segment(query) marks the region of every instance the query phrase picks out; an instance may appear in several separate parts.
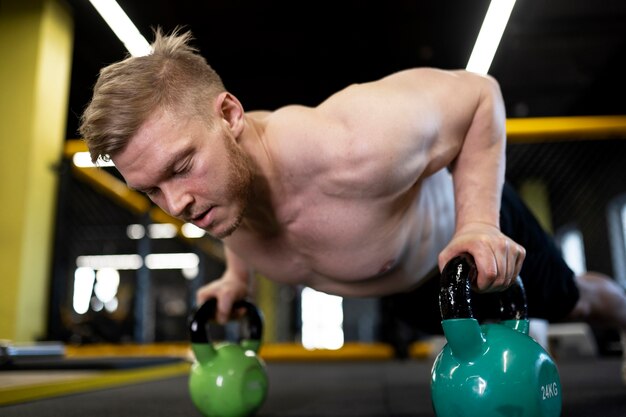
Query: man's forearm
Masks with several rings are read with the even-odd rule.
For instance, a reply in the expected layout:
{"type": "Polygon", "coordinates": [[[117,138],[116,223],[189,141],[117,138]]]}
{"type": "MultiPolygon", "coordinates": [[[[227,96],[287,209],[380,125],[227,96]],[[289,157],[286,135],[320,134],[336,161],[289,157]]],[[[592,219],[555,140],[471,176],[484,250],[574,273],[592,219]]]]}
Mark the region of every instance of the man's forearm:
{"type": "Polygon", "coordinates": [[[452,169],[455,190],[457,231],[461,229],[467,224],[477,222],[499,227],[499,215],[501,191],[504,179],[505,165],[505,112],[498,85],[495,81],[486,78],[481,91],[480,100],[460,152],[454,162],[452,169]]]}
{"type": "Polygon", "coordinates": [[[249,285],[251,273],[250,269],[247,265],[242,259],[226,246],[225,247],[225,251],[226,271],[222,278],[229,280],[235,280],[247,286],[249,285]]]}

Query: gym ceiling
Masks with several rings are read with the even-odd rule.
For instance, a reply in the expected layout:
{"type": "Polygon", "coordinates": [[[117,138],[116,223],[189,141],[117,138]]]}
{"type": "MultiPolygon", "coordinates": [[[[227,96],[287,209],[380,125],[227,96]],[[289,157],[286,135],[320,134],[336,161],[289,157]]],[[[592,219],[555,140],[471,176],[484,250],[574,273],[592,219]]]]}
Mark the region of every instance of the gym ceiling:
{"type": "MultiPolygon", "coordinates": [[[[371,80],[395,71],[415,66],[429,66],[447,69],[465,68],[490,0],[339,0],[301,1],[243,0],[154,0],[149,1],[117,0],[147,40],[152,41],[152,28],[159,26],[168,32],[178,26],[191,30],[195,38],[194,44],[221,75],[228,89],[240,98],[247,109],[271,109],[290,103],[314,105],[331,93],[351,83],[371,80]]],[[[626,0],[517,0],[489,73],[498,79],[504,94],[508,117],[528,117],[626,114],[626,82],[623,75],[626,62],[626,0]]],[[[87,0],[68,0],[75,18],[75,38],[67,138],[76,138],[77,118],[89,99],[100,67],[124,58],[127,51],[87,0]]]]}

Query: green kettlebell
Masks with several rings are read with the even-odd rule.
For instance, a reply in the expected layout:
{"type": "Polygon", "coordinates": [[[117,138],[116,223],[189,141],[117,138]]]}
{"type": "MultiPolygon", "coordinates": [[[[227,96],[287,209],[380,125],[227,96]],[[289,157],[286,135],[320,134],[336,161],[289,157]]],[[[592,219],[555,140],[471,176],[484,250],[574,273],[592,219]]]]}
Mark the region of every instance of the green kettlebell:
{"type": "Polygon", "coordinates": [[[471,283],[476,277],[476,268],[472,256],[465,254],[451,260],[444,268],[441,279],[440,302],[443,328],[447,343],[437,357],[432,369],[431,380],[431,398],[436,417],[560,417],[562,403],[560,377],[556,366],[548,353],[528,335],[529,324],[525,294],[521,279],[517,277],[517,283],[501,294],[501,322],[479,325],[478,320],[474,319],[471,306],[471,283]]]}
{"type": "Polygon", "coordinates": [[[189,328],[191,340],[191,346],[196,358],[192,366],[189,381],[189,387],[192,401],[198,410],[206,417],[242,417],[251,415],[261,407],[267,395],[268,381],[264,363],[257,354],[260,347],[263,328],[263,320],[260,312],[251,302],[241,300],[234,303],[233,311],[244,308],[250,335],[247,339],[241,340],[239,344],[226,342],[213,344],[209,339],[205,326],[207,322],[215,317],[217,303],[214,298],[203,304],[191,318],[189,328]]]}

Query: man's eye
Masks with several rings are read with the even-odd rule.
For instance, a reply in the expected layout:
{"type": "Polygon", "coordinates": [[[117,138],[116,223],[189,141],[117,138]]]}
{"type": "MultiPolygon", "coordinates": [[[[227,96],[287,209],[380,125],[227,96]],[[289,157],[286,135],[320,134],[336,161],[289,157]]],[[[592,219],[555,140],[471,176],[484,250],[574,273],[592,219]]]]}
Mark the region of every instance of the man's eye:
{"type": "Polygon", "coordinates": [[[191,162],[187,161],[176,170],[175,173],[177,175],[183,175],[187,173],[191,170],[191,162]]]}

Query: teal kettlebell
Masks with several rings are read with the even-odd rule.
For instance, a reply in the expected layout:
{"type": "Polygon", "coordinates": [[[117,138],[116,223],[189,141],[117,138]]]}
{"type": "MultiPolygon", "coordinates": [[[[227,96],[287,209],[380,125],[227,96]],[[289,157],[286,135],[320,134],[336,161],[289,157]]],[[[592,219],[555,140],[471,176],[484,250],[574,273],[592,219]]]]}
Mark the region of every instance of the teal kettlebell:
{"type": "Polygon", "coordinates": [[[260,312],[251,302],[241,300],[234,303],[233,310],[245,309],[245,315],[250,335],[238,343],[223,342],[214,344],[209,339],[206,329],[206,323],[215,318],[217,303],[214,298],[203,304],[191,318],[189,328],[191,340],[191,346],[196,358],[191,368],[189,386],[192,401],[198,410],[206,417],[242,417],[254,414],[262,405],[267,395],[268,381],[264,362],[257,354],[260,348],[263,329],[263,320],[260,312]]]}
{"type": "Polygon", "coordinates": [[[517,283],[501,294],[501,322],[480,325],[473,315],[471,304],[471,283],[476,277],[476,268],[472,256],[466,253],[452,260],[445,266],[441,277],[440,304],[443,328],[447,343],[437,357],[432,369],[431,380],[431,398],[436,417],[560,417],[562,403],[560,377],[556,366],[549,354],[528,335],[529,325],[524,287],[518,276],[517,283]]]}

